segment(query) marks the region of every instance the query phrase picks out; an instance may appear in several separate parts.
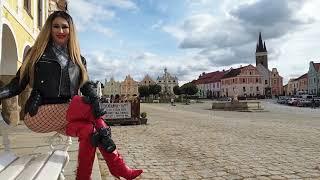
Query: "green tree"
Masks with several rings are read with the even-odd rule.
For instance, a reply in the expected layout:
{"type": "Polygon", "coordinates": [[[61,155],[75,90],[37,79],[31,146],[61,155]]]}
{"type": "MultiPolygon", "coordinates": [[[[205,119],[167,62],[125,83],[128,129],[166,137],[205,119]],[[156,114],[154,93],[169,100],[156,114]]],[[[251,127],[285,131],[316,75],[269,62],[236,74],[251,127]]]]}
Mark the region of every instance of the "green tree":
{"type": "Polygon", "coordinates": [[[149,85],[149,93],[153,95],[156,95],[160,93],[161,91],[161,86],[156,84],[152,85],[149,85]]]}
{"type": "Polygon", "coordinates": [[[181,90],[179,86],[177,85],[173,87],[173,91],[175,95],[181,95],[181,90]]]}
{"type": "Polygon", "coordinates": [[[198,91],[198,89],[196,85],[190,82],[189,83],[183,84],[180,89],[181,89],[181,93],[187,95],[195,95],[198,91]]]}
{"type": "Polygon", "coordinates": [[[148,86],[142,85],[144,86],[140,86],[138,89],[140,96],[141,97],[149,97],[150,93],[149,88],[149,86],[148,86]]]}

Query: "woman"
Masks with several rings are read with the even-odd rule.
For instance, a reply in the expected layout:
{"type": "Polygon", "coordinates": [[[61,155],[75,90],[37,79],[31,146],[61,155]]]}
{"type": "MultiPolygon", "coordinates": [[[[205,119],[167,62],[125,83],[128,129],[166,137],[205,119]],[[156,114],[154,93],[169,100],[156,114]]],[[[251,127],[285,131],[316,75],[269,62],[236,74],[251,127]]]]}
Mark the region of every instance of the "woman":
{"type": "Polygon", "coordinates": [[[34,45],[27,54],[23,64],[9,84],[0,89],[0,100],[12,97],[18,95],[25,89],[28,84],[33,88],[30,96],[26,103],[25,110],[26,114],[24,122],[28,128],[35,132],[45,133],[55,131],[67,135],[79,138],[79,146],[77,176],[77,180],[86,180],[90,179],[96,148],[98,147],[108,166],[111,174],[117,178],[122,177],[126,179],[133,179],[140,175],[143,171],[129,168],[124,162],[111,138],[111,133],[110,129],[104,122],[102,116],[105,114],[99,106],[98,97],[93,88],[93,84],[88,81],[88,75],[86,69],[86,60],[81,56],[74,25],[71,16],[63,11],[57,11],[50,15],[35,42],[34,45]],[[77,95],[79,90],[85,96],[81,97],[77,95]]]}

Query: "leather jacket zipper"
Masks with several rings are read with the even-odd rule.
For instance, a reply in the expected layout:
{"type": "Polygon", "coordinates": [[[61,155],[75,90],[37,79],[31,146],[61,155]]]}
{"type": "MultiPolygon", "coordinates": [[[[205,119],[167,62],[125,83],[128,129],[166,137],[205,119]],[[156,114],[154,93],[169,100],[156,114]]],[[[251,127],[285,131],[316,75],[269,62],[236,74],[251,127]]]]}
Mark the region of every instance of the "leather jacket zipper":
{"type": "Polygon", "coordinates": [[[44,61],[40,60],[37,62],[51,63],[55,62],[55,63],[59,64],[60,67],[60,73],[59,88],[58,97],[60,97],[61,93],[61,85],[62,73],[62,69],[60,63],[57,62],[56,60],[44,57],[41,58],[45,59],[49,60],[48,61],[44,61]],[[49,61],[53,61],[51,62],[47,62],[49,61]]]}

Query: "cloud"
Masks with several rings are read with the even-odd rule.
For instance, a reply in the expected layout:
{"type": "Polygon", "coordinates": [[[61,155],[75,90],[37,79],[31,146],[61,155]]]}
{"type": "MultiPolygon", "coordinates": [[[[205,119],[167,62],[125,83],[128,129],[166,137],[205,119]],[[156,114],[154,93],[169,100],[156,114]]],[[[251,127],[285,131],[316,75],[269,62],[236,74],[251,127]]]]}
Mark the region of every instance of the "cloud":
{"type": "Polygon", "coordinates": [[[99,4],[92,3],[85,0],[80,0],[74,1],[74,0],[69,2],[69,9],[72,16],[76,24],[77,24],[78,30],[84,30],[91,26],[87,25],[93,23],[103,20],[109,20],[115,17],[115,12],[104,8],[100,6],[99,5],[99,4]]]}
{"type": "Polygon", "coordinates": [[[94,0],[93,2],[101,4],[107,7],[114,7],[127,10],[137,10],[139,9],[135,3],[133,1],[129,0],[94,0]]]}
{"type": "MultiPolygon", "coordinates": [[[[304,6],[307,1],[297,0],[260,0],[256,1],[247,1],[241,4],[233,2],[232,7],[230,6],[223,16],[215,16],[211,14],[195,14],[188,17],[181,23],[177,25],[167,25],[162,29],[180,41],[179,47],[183,49],[199,49],[198,57],[207,58],[212,65],[219,66],[232,66],[233,64],[248,63],[255,63],[255,48],[259,32],[262,31],[263,38],[267,41],[267,46],[271,59],[275,59],[280,56],[281,52],[274,48],[268,47],[268,43],[273,39],[278,39],[287,35],[302,30],[305,26],[314,22],[311,17],[302,16],[297,9],[304,6]]],[[[204,3],[208,3],[206,0],[204,3]]]]}
{"type": "Polygon", "coordinates": [[[201,59],[199,56],[198,59],[194,59],[194,57],[162,57],[153,53],[149,52],[143,52],[139,54],[135,55],[129,55],[125,57],[117,58],[109,56],[110,52],[95,51],[83,55],[87,58],[87,65],[90,79],[95,80],[99,80],[103,82],[106,79],[110,80],[111,76],[116,77],[118,81],[123,81],[126,75],[130,74],[136,81],[141,81],[146,74],[149,74],[152,78],[156,79],[158,76],[162,76],[164,72],[164,68],[167,67],[169,73],[173,76],[177,76],[180,82],[185,82],[195,78],[201,73],[208,70],[209,64],[208,59],[201,59]],[[194,63],[195,60],[198,63],[194,63]]]}
{"type": "Polygon", "coordinates": [[[99,24],[94,24],[96,25],[92,26],[92,29],[97,32],[101,33],[107,36],[108,37],[113,37],[114,35],[114,33],[112,29],[105,27],[99,24]]]}
{"type": "Polygon", "coordinates": [[[161,19],[156,22],[158,23],[153,24],[151,27],[152,30],[157,29],[161,27],[163,23],[163,19],[162,21],[161,19]]]}

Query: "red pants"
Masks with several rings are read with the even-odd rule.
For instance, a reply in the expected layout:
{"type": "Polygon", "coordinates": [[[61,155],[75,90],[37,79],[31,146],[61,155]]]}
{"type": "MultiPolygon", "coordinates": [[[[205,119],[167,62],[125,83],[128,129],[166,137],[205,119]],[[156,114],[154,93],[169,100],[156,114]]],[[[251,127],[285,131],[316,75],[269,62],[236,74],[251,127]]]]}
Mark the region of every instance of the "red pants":
{"type": "Polygon", "coordinates": [[[83,102],[80,96],[75,96],[71,102],[69,108],[68,108],[66,117],[68,122],[66,130],[66,135],[74,137],[78,137],[79,145],[78,157],[77,180],[89,180],[91,175],[94,160],[95,156],[96,148],[91,145],[90,138],[92,133],[95,132],[94,123],[95,118],[93,117],[91,106],[87,104],[83,103],[83,102]]]}

